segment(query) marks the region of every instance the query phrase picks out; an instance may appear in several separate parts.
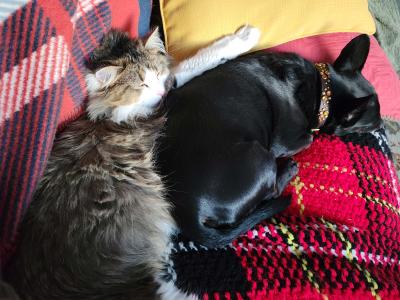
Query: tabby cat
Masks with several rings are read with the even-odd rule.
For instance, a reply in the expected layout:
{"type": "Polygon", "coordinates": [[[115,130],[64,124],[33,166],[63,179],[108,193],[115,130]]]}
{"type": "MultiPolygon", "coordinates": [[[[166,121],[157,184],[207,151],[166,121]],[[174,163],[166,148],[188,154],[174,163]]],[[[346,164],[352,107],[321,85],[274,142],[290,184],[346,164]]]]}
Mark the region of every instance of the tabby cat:
{"type": "Polygon", "coordinates": [[[132,39],[126,34],[118,31],[111,31],[92,55],[89,62],[89,71],[86,78],[89,95],[87,113],[72,123],[56,137],[53,149],[43,176],[21,226],[21,240],[11,275],[12,282],[23,299],[157,299],[155,279],[162,265],[162,256],[175,225],[169,211],[171,205],[164,199],[164,187],[153,165],[153,147],[165,120],[159,104],[163,96],[175,81],[178,86],[207,70],[250,49],[258,42],[259,30],[246,25],[235,33],[224,37],[174,68],[172,74],[169,59],[156,29],[146,40],[132,39]]]}

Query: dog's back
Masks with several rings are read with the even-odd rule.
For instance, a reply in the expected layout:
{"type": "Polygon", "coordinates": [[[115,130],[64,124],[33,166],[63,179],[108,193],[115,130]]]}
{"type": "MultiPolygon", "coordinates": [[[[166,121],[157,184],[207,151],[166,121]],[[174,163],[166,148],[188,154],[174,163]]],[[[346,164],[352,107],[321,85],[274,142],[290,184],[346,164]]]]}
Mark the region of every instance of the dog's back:
{"type": "MultiPolygon", "coordinates": [[[[174,205],[174,216],[186,235],[210,247],[227,244],[236,236],[267,217],[279,212],[289,204],[288,198],[271,199],[276,190],[277,178],[279,171],[275,156],[271,150],[272,145],[276,144],[274,135],[275,117],[283,112],[277,112],[278,107],[275,103],[277,97],[295,100],[287,96],[295,88],[287,82],[287,73],[281,71],[282,64],[286,64],[296,72],[296,64],[304,64],[303,59],[291,54],[270,54],[263,52],[258,52],[234,60],[207,72],[203,76],[196,78],[181,88],[170,92],[167,98],[168,117],[165,132],[161,140],[158,161],[162,174],[166,175],[170,198],[174,205]]],[[[300,123],[293,131],[299,131],[303,123],[302,116],[289,111],[300,123]]],[[[288,171],[286,164],[282,172],[288,171]]]]}

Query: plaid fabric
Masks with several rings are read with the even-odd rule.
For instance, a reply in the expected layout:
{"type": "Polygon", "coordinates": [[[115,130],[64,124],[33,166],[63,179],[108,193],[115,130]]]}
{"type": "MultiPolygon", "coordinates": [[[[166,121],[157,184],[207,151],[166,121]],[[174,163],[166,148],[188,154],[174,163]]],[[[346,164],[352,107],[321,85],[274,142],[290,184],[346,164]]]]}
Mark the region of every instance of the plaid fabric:
{"type": "Polygon", "coordinates": [[[87,95],[83,76],[85,59],[97,44],[100,38],[112,27],[122,28],[135,36],[147,33],[151,6],[151,0],[38,0],[31,1],[21,0],[1,0],[0,5],[0,262],[5,263],[12,253],[18,225],[31,200],[32,194],[44,168],[53,140],[58,125],[76,116],[81,110],[87,95]]]}
{"type": "Polygon", "coordinates": [[[370,134],[352,134],[342,138],[320,134],[309,148],[295,157],[299,164],[299,173],[284,192],[292,195],[292,204],[284,213],[263,222],[237,239],[228,247],[220,249],[208,249],[179,237],[171,244],[170,255],[166,262],[165,281],[172,283],[179,290],[200,299],[238,299],[400,299],[400,203],[399,184],[383,130],[370,134]]]}

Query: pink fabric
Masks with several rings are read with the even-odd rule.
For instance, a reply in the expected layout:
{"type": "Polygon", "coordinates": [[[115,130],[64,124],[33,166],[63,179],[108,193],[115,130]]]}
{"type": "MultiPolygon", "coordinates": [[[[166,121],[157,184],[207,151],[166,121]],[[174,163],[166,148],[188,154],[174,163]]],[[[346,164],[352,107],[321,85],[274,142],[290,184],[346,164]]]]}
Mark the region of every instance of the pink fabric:
{"type": "MultiPolygon", "coordinates": [[[[370,81],[377,91],[381,107],[381,112],[382,116],[389,117],[393,119],[400,120],[400,80],[383,50],[379,45],[375,38],[371,35],[371,46],[368,59],[363,70],[363,75],[370,81]]],[[[296,40],[268,49],[268,51],[290,52],[294,52],[312,61],[319,62],[333,62],[337,57],[344,46],[359,33],[332,33],[303,38],[296,40]]]]}

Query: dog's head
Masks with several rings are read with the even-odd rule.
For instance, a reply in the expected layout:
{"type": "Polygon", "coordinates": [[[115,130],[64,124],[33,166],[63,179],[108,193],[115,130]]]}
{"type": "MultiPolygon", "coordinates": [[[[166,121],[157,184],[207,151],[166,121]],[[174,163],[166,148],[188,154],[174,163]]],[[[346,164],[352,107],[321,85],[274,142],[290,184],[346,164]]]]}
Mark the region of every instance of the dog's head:
{"type": "Polygon", "coordinates": [[[368,35],[360,35],[349,42],[341,52],[339,56],[330,68],[330,74],[332,93],[332,98],[330,108],[330,114],[323,129],[326,132],[338,135],[342,135],[353,132],[366,132],[374,130],[381,127],[380,108],[376,92],[373,87],[361,73],[368,56],[370,44],[368,35]]]}
{"type": "Polygon", "coordinates": [[[173,215],[183,235],[208,247],[224,246],[263,220],[284,210],[290,203],[290,197],[279,197],[283,189],[297,172],[297,166],[293,163],[286,162],[278,163],[275,157],[257,142],[242,142],[232,146],[223,153],[213,151],[212,147],[207,152],[211,155],[199,156],[193,146],[185,145],[185,153],[178,149],[164,148],[158,161],[162,163],[163,173],[169,173],[167,180],[169,187],[169,198],[173,204],[173,215]]]}

